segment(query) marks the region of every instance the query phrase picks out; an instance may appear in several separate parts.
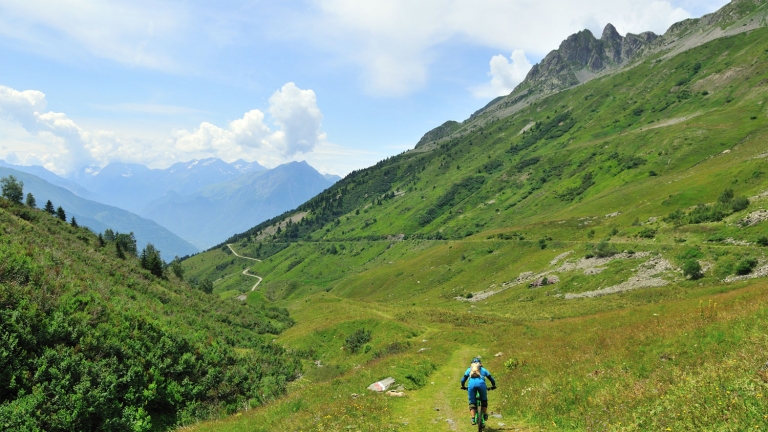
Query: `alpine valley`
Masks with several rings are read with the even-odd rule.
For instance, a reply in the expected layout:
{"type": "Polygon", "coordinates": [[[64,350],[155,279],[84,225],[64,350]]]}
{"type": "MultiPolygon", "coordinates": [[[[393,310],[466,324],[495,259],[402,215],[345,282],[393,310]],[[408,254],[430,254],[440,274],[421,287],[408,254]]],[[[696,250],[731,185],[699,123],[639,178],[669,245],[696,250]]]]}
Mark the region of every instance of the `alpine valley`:
{"type": "MultiPolygon", "coordinates": [[[[208,221],[244,227],[205,252],[172,263],[158,276],[147,270],[141,257],[119,255],[116,245],[37,211],[3,200],[0,215],[0,339],[0,425],[9,430],[138,430],[251,431],[255,430],[372,431],[469,430],[466,394],[458,386],[471,358],[479,356],[500,387],[490,394],[488,430],[585,430],[596,431],[705,430],[768,430],[768,258],[768,0],[734,0],[713,14],[677,23],[664,34],[621,35],[609,24],[598,38],[587,30],[571,36],[545,58],[510,95],[496,99],[464,121],[450,121],[429,132],[412,149],[346,176],[276,217],[250,226],[238,225],[238,215],[255,211],[241,202],[254,185],[276,181],[257,168],[230,181],[157,196],[135,208],[142,214],[181,208],[172,218],[213,205],[226,210],[208,221]],[[369,384],[392,377],[391,392],[370,392],[369,384]]],[[[273,169],[275,177],[308,169],[299,163],[273,169]]]]}

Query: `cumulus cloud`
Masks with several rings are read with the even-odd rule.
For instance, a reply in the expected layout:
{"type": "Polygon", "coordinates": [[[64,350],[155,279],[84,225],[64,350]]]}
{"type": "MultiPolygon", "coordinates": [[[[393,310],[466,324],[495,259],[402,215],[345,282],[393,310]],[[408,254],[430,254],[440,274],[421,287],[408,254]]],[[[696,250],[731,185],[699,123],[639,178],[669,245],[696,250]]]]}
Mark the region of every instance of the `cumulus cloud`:
{"type": "Polygon", "coordinates": [[[493,56],[490,62],[490,70],[488,74],[491,78],[490,82],[484,85],[475,87],[471,89],[476,98],[493,98],[511,93],[518,84],[524,80],[532,65],[522,50],[515,50],[509,59],[502,55],[493,56]]]}
{"type": "Polygon", "coordinates": [[[321,127],[323,116],[318,106],[315,91],[299,89],[294,83],[287,83],[270,97],[268,111],[274,124],[279,128],[273,132],[265,123],[265,114],[259,110],[251,110],[241,118],[231,122],[224,128],[205,122],[192,132],[185,130],[174,131],[175,148],[183,153],[200,155],[207,154],[219,154],[225,158],[233,158],[268,154],[271,159],[290,158],[300,153],[305,154],[311,152],[319,144],[326,140],[326,134],[322,132],[321,127]]]}
{"type": "Polygon", "coordinates": [[[0,129],[8,134],[13,132],[15,142],[4,145],[2,149],[6,158],[12,157],[21,162],[41,161],[45,167],[61,174],[92,164],[102,166],[112,161],[136,162],[152,165],[169,165],[173,162],[195,158],[217,157],[231,162],[237,159],[256,160],[265,165],[276,165],[312,153],[319,145],[329,149],[326,134],[321,130],[323,117],[314,91],[301,89],[293,83],[287,83],[270,97],[268,112],[276,129],[272,130],[267,124],[265,113],[257,109],[246,112],[243,116],[221,127],[206,121],[192,131],[184,129],[173,130],[166,138],[158,140],[121,137],[111,131],[87,131],[63,113],[44,111],[47,104],[45,94],[34,90],[20,91],[0,85],[0,129]],[[14,126],[25,131],[26,136],[21,136],[14,126]]]}

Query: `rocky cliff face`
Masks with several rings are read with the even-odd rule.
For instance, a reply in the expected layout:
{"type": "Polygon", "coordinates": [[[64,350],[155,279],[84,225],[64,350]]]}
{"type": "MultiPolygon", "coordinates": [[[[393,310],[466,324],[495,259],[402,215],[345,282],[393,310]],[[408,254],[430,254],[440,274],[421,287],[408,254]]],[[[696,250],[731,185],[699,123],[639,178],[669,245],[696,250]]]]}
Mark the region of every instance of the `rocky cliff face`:
{"type": "Polygon", "coordinates": [[[629,34],[622,38],[613,25],[607,24],[600,39],[596,39],[588,29],[570,36],[562,43],[558,49],[551,52],[538,64],[533,67],[522,84],[513,93],[526,89],[527,93],[538,92],[549,93],[573,86],[585,81],[606,70],[619,67],[635,58],[641,50],[659,37],[650,31],[639,35],[629,34]]]}

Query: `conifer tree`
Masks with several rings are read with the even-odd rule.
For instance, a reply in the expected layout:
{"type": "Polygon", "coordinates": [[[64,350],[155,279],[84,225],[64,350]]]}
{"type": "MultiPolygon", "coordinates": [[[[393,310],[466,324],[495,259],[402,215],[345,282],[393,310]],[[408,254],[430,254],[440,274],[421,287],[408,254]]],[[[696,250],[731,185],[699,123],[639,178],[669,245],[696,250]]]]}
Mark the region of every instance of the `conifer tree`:
{"type": "Polygon", "coordinates": [[[28,193],[26,196],[26,205],[31,208],[36,208],[37,206],[36,201],[32,193],[28,193]]]}
{"type": "Polygon", "coordinates": [[[61,206],[59,206],[56,211],[56,214],[59,219],[64,222],[66,222],[67,218],[66,219],[66,214],[64,210],[61,206]]]}
{"type": "Polygon", "coordinates": [[[8,175],[10,176],[0,179],[0,188],[2,192],[2,196],[12,202],[17,204],[21,204],[24,197],[23,192],[23,182],[18,181],[13,175],[8,175]]]}
{"type": "Polygon", "coordinates": [[[70,222],[71,227],[78,228],[78,225],[75,217],[73,215],[70,222]]]}
{"type": "Polygon", "coordinates": [[[121,259],[125,259],[125,255],[121,247],[119,242],[115,242],[116,250],[117,257],[121,259]]]}
{"type": "Polygon", "coordinates": [[[99,233],[98,238],[98,247],[100,248],[104,247],[105,244],[104,239],[101,233],[99,233]]]}
{"type": "Polygon", "coordinates": [[[142,252],[140,258],[141,266],[157,277],[163,277],[163,263],[158,250],[150,243],[148,243],[142,252]]]}
{"type": "Polygon", "coordinates": [[[51,201],[49,200],[48,200],[45,205],[44,210],[51,215],[53,215],[57,212],[56,211],[51,201]]]}

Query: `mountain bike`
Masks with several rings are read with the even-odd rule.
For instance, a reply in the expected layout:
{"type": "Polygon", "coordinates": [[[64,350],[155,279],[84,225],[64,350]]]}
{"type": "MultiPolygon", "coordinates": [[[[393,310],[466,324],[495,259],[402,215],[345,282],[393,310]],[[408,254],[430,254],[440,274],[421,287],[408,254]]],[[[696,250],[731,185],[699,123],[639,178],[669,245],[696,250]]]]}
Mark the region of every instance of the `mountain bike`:
{"type": "MultiPolygon", "coordinates": [[[[482,407],[478,404],[475,415],[474,419],[476,424],[478,428],[478,432],[483,431],[485,428],[486,421],[485,417],[482,412],[482,407]]],[[[480,402],[480,393],[481,392],[477,391],[476,396],[476,401],[480,402]]],[[[496,390],[496,386],[491,387],[487,387],[488,391],[496,390]]],[[[461,387],[461,390],[467,391],[469,389],[466,387],[461,387]]]]}

